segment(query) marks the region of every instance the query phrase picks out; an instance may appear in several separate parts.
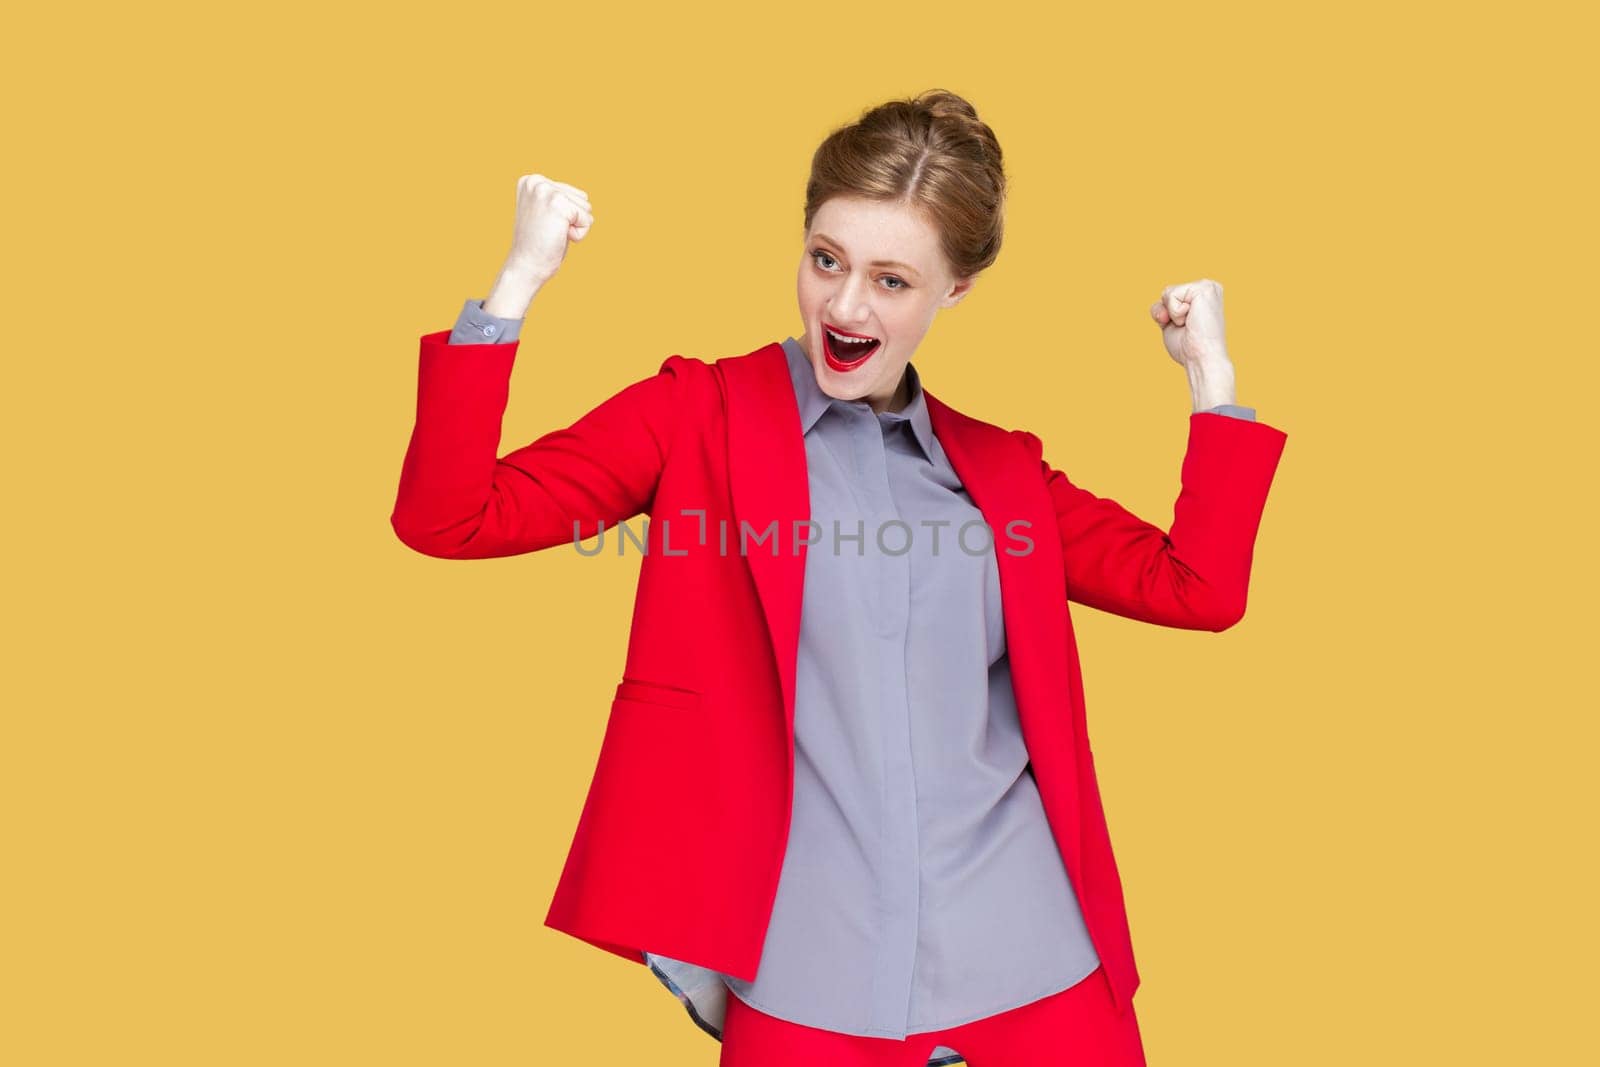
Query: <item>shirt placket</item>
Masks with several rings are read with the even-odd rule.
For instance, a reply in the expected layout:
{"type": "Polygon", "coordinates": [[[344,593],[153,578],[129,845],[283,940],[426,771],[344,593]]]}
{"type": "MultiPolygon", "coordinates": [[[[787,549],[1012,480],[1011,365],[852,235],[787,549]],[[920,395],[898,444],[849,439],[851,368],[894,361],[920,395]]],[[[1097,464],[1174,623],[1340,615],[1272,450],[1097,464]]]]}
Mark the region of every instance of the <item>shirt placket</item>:
{"type": "Polygon", "coordinates": [[[904,1032],[909,1016],[920,916],[920,847],[911,740],[911,713],[907,680],[907,641],[910,618],[910,551],[899,552],[906,540],[905,528],[884,525],[900,518],[891,489],[885,432],[896,432],[894,425],[883,426],[872,411],[858,407],[851,422],[852,439],[870,513],[865,516],[866,569],[875,576],[874,631],[877,646],[878,722],[883,763],[880,825],[883,831],[878,887],[881,945],[874,957],[871,1011],[874,1025],[888,1032],[904,1032]]]}

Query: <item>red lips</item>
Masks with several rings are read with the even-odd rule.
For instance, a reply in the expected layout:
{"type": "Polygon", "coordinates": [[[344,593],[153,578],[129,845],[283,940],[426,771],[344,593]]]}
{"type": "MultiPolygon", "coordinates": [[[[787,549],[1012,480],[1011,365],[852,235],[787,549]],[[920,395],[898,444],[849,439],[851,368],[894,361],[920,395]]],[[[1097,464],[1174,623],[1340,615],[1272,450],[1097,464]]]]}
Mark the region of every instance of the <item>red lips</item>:
{"type": "Polygon", "coordinates": [[[848,331],[835,331],[833,327],[824,324],[823,336],[825,361],[832,369],[839,371],[849,371],[860,367],[881,345],[880,340],[848,331]],[[850,337],[862,337],[862,343],[842,342],[835,339],[834,332],[850,337]]]}
{"type": "Polygon", "coordinates": [[[867,361],[867,357],[877,351],[882,344],[875,339],[864,344],[858,344],[852,341],[837,341],[833,335],[824,330],[822,334],[822,359],[836,371],[853,371],[867,361]]]}

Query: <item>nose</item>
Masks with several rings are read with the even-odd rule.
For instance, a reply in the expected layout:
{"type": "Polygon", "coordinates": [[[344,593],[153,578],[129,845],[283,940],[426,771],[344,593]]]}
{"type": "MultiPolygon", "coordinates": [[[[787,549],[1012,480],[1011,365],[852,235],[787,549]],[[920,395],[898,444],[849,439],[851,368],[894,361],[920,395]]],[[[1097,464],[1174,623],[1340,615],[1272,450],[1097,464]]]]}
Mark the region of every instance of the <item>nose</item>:
{"type": "Polygon", "coordinates": [[[871,315],[867,291],[869,279],[856,275],[843,281],[830,303],[830,318],[843,328],[856,329],[865,325],[871,315]]]}

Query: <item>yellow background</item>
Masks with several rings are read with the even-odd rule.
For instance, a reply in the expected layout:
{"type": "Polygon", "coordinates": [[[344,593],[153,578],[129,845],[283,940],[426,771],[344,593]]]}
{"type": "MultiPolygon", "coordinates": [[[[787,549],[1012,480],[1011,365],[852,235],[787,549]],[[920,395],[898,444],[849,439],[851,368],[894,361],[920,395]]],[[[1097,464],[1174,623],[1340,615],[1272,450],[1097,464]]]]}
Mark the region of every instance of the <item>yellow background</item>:
{"type": "Polygon", "coordinates": [[[537,171],[588,190],[597,224],[530,309],[505,422],[505,449],[571,420],[675,351],[714,360],[794,333],[804,177],[816,141],[872,103],[939,85],[969,96],[1000,136],[1013,184],[1004,251],[965,304],[940,317],[914,359],[931,389],[970,414],[1034,431],[1073,479],[1165,526],[1177,488],[1190,397],[1146,310],[1168,283],[1222,280],[1239,400],[1290,435],[1260,533],[1247,618],[1224,635],[1166,630],[1078,609],[1090,720],[1144,983],[1137,1000],[1152,1065],[1594,1063],[1595,932],[1592,438],[1596,386],[1592,24],[1572,5],[1138,5],[1078,12],[1028,4],[450,6],[418,16],[394,5],[84,6],[10,17],[6,88],[6,603],[0,1059],[13,1064],[714,1064],[717,1048],[647,971],[542,926],[620,672],[638,557],[585,559],[569,549],[471,564],[430,560],[399,545],[387,523],[414,405],[417,340],[487,293],[509,244],[516,178],[537,171]]]}

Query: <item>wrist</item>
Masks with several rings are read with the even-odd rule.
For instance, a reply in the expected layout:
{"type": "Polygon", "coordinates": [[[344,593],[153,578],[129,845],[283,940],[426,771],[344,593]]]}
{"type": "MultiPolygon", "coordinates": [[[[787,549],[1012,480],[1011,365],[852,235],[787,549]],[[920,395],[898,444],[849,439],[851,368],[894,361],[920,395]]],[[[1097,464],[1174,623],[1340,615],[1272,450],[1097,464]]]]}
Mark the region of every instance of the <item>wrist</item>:
{"type": "Polygon", "coordinates": [[[532,299],[548,279],[525,264],[509,260],[503,266],[483,304],[483,310],[489,314],[502,318],[523,318],[532,299]]]}
{"type": "Polygon", "coordinates": [[[1193,412],[1204,411],[1219,405],[1236,403],[1234,368],[1225,353],[1196,359],[1185,365],[1193,402],[1193,412]]]}

